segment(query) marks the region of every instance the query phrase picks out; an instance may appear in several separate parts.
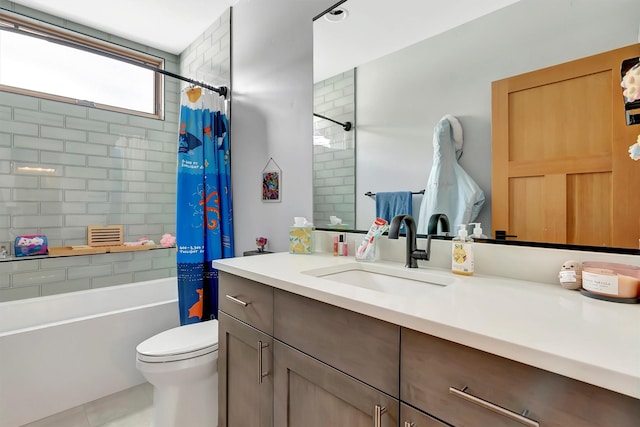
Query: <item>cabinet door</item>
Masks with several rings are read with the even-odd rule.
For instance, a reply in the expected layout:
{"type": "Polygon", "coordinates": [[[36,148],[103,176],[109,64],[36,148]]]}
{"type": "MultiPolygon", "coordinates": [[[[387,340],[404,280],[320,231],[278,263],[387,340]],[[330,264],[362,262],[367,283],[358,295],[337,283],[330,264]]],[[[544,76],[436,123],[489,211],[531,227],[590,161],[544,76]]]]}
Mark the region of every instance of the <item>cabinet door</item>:
{"type": "Polygon", "coordinates": [[[399,427],[447,427],[448,424],[443,423],[427,414],[413,408],[401,402],[400,416],[401,422],[399,427]]]}
{"type": "Polygon", "coordinates": [[[385,427],[398,426],[399,401],[351,377],[276,340],[274,346],[274,382],[274,424],[279,427],[319,427],[334,426],[367,427],[376,426],[385,427]]]}
{"type": "Polygon", "coordinates": [[[219,427],[271,427],[273,420],[273,339],[267,335],[219,311],[219,427]]]}

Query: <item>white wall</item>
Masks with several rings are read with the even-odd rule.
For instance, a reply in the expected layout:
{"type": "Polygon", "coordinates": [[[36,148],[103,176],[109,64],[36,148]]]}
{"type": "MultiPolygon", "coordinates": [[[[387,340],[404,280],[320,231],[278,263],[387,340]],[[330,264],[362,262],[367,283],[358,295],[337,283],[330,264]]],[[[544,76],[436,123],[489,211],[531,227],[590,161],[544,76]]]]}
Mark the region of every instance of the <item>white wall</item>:
{"type": "Polygon", "coordinates": [[[312,105],[313,101],[312,60],[312,18],[336,2],[332,0],[241,0],[232,8],[232,88],[231,105],[232,177],[235,245],[236,255],[241,255],[243,251],[256,249],[255,238],[261,236],[269,238],[267,251],[288,251],[288,230],[295,216],[312,217],[312,105]],[[261,198],[261,174],[271,156],[282,169],[282,199],[280,203],[262,203],[261,198]]]}
{"type": "Polygon", "coordinates": [[[635,43],[638,37],[638,24],[640,20],[640,2],[636,0],[523,0],[517,3],[474,21],[380,59],[358,67],[356,124],[357,132],[356,210],[356,229],[367,229],[375,215],[375,202],[364,196],[365,192],[416,190],[425,188],[432,163],[432,135],[435,124],[447,113],[459,117],[464,130],[464,154],[460,163],[484,191],[487,198],[479,219],[483,224],[485,235],[491,232],[491,82],[500,79],[635,43]]]}

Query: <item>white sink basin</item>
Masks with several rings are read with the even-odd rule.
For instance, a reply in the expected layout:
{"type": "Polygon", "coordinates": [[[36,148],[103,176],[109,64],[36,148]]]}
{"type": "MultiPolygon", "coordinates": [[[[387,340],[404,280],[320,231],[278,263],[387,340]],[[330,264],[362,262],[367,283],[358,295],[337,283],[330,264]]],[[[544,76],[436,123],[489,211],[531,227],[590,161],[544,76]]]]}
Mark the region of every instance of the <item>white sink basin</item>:
{"type": "Polygon", "coordinates": [[[338,282],[389,294],[413,297],[426,294],[455,282],[456,279],[445,273],[437,272],[421,269],[410,269],[402,267],[396,267],[358,262],[306,271],[302,273],[338,282]]]}

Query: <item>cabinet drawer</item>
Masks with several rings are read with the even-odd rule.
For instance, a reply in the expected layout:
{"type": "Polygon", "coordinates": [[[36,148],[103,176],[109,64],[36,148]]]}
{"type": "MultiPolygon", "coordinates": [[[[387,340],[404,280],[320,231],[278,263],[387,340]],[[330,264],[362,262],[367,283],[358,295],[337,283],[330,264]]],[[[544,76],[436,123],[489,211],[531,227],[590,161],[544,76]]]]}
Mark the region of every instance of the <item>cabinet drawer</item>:
{"type": "Polygon", "coordinates": [[[544,427],[588,426],[617,427],[636,426],[640,417],[640,401],[636,399],[530,366],[411,330],[402,328],[401,366],[401,400],[455,426],[508,426],[537,425],[533,423],[526,424],[526,420],[514,421],[526,411],[525,418],[534,420],[544,427]]]}
{"type": "Polygon", "coordinates": [[[399,347],[399,326],[330,305],[276,289],[274,293],[274,336],[285,343],[366,383],[394,397],[398,397],[399,347]]]}
{"type": "Polygon", "coordinates": [[[270,335],[273,335],[273,288],[269,286],[244,278],[220,271],[219,274],[219,310],[224,312],[270,335]]]}

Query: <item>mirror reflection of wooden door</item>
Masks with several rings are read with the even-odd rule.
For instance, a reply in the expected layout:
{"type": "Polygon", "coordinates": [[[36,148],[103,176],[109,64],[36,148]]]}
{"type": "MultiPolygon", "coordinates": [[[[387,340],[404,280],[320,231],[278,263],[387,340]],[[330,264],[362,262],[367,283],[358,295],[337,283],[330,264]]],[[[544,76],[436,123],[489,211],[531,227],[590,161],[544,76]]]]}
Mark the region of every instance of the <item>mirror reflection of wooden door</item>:
{"type": "Polygon", "coordinates": [[[501,80],[492,83],[492,225],[494,230],[505,230],[519,240],[586,245],[638,248],[640,233],[640,164],[629,158],[628,147],[637,140],[640,126],[626,126],[620,71],[621,61],[640,55],[639,44],[501,80]]]}

